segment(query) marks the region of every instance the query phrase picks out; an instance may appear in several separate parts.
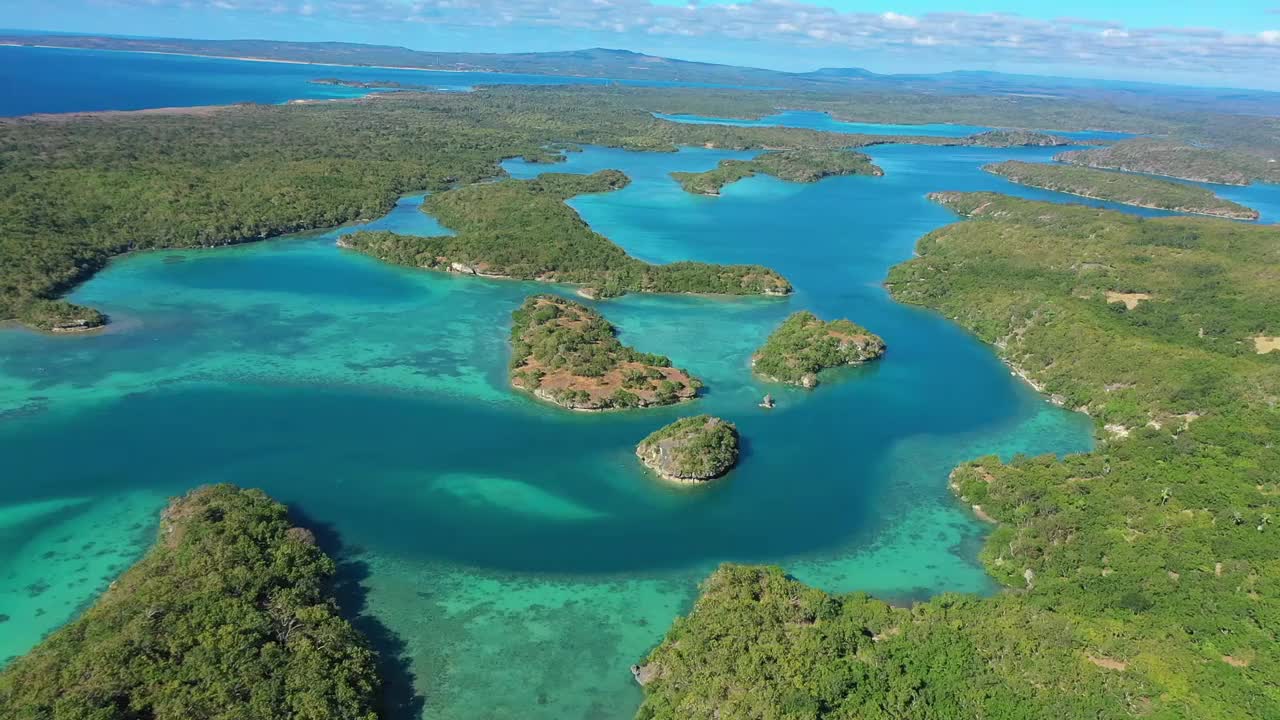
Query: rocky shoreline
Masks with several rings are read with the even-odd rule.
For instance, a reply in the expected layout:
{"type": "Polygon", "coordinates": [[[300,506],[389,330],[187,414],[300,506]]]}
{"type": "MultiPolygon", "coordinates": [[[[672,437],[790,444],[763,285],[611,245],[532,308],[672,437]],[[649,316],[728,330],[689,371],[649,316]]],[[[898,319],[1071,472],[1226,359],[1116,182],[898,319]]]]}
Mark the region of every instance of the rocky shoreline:
{"type": "Polygon", "coordinates": [[[636,446],[636,455],[645,466],[664,480],[682,484],[700,484],[721,477],[736,465],[739,457],[739,436],[736,426],[717,417],[702,415],[679,420],[653,433],[636,446]]]}

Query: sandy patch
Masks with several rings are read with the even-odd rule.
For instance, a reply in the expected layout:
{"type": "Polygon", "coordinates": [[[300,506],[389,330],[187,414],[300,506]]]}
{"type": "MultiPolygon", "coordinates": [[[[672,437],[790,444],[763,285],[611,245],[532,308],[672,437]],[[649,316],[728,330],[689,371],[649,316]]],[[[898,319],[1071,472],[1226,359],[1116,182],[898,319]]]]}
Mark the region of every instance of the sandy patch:
{"type": "Polygon", "coordinates": [[[1086,659],[1090,662],[1099,667],[1106,669],[1118,671],[1125,671],[1129,663],[1109,658],[1101,657],[1097,657],[1087,654],[1086,659]]]}
{"type": "Polygon", "coordinates": [[[1221,660],[1229,665],[1238,668],[1248,667],[1250,663],[1247,659],[1239,658],[1228,655],[1223,655],[1221,660]]]}
{"type": "Polygon", "coordinates": [[[1252,338],[1254,342],[1257,354],[1263,354],[1275,351],[1280,351],[1280,337],[1256,336],[1252,338]]]}
{"type": "Polygon", "coordinates": [[[1140,302],[1151,299],[1151,295],[1147,293],[1124,293],[1112,291],[1105,291],[1105,298],[1108,303],[1123,303],[1127,309],[1132,310],[1136,309],[1140,302]]]}

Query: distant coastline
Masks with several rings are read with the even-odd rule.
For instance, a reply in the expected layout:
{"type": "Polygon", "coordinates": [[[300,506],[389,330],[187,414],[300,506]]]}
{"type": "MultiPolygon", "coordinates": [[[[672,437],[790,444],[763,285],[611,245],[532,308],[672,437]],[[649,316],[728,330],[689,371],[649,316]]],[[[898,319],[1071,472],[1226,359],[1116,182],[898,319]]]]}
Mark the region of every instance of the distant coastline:
{"type": "Polygon", "coordinates": [[[486,69],[463,70],[440,68],[350,64],[278,59],[247,56],[234,56],[162,51],[104,48],[93,48],[40,44],[32,44],[4,41],[0,41],[0,47],[11,47],[140,54],[201,58],[251,62],[334,67],[450,73],[462,74],[469,73],[497,75],[527,75],[545,77],[563,77],[593,79],[609,82],[609,78],[573,74],[554,75],[542,73],[510,73],[486,69]]]}

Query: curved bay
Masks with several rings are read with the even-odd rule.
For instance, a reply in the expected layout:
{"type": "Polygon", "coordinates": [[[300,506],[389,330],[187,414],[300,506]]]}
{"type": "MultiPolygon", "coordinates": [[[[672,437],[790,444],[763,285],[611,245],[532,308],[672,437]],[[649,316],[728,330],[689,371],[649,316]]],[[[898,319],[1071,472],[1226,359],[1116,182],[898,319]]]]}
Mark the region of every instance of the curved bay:
{"type": "MultiPolygon", "coordinates": [[[[638,257],[657,262],[685,259],[766,264],[784,273],[798,288],[790,299],[725,299],[632,295],[597,305],[630,345],[670,357],[707,382],[707,395],[688,407],[620,414],[573,414],[537,403],[506,387],[508,313],[540,284],[456,277],[387,266],[333,246],[340,230],[215,251],[162,252],[122,258],[75,293],[74,299],[105,309],[117,323],[108,332],[84,337],[50,337],[19,330],[0,332],[0,455],[11,460],[0,493],[2,508],[66,498],[89,500],[23,522],[49,538],[91,533],[113,561],[135,557],[164,497],[201,483],[227,481],[264,488],[342,538],[342,557],[364,590],[361,606],[399,638],[387,645],[407,657],[430,714],[441,717],[630,717],[637,696],[625,668],[659,639],[674,615],[687,609],[698,580],[721,560],[777,562],[830,590],[863,589],[903,601],[947,590],[985,592],[992,588],[975,559],[984,529],[946,491],[946,474],[955,463],[975,455],[1080,451],[1091,446],[1089,422],[1049,405],[1014,378],[989,350],[940,316],[893,303],[880,284],[889,266],[909,256],[917,237],[953,219],[923,196],[931,190],[996,189],[1038,196],[978,170],[985,161],[1047,157],[1048,151],[888,146],[871,149],[887,176],[835,178],[804,186],[759,176],[731,185],[719,199],[685,194],[667,172],[708,168],[735,154],[702,149],[650,155],[588,147],[559,166],[507,164],[513,175],[619,167],[635,180],[626,190],[570,201],[589,223],[638,257]],[[815,392],[769,386],[750,376],[749,354],[786,314],[801,308],[862,323],[886,339],[890,351],[881,363],[837,373],[815,392]],[[644,474],[632,454],[635,442],[666,422],[690,412],[713,412],[737,423],[745,439],[743,462],[728,478],[706,487],[669,487],[644,474]],[[780,406],[767,414],[755,405],[768,391],[780,406]]],[[[68,607],[88,601],[110,580],[97,564],[50,567],[32,561],[38,543],[0,547],[0,574],[15,588],[42,582],[66,588],[68,607]]],[[[0,659],[24,651],[44,632],[66,620],[0,596],[0,611],[37,633],[0,633],[0,659]]],[[[375,225],[405,232],[440,233],[411,196],[375,225]]]]}

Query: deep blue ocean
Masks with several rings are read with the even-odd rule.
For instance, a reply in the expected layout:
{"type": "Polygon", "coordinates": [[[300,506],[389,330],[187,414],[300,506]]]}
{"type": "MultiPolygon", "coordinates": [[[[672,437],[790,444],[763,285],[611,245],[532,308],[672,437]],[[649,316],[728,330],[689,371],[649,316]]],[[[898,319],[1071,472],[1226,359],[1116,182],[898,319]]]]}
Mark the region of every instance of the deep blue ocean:
{"type": "MultiPolygon", "coordinates": [[[[245,102],[276,104],[298,99],[350,98],[368,94],[369,90],[311,83],[313,79],[332,78],[356,81],[389,81],[463,92],[481,84],[608,84],[616,81],[600,78],[473,72],[454,72],[253,61],[133,52],[0,46],[0,117],[40,113],[218,105],[245,102]]],[[[700,86],[690,83],[619,81],[623,84],[662,86],[700,86]]]]}
{"type": "MultiPolygon", "coordinates": [[[[344,227],[218,250],[159,251],[121,257],[70,296],[108,312],[113,324],[99,334],[59,338],[7,326],[0,331],[0,662],[26,651],[81,610],[150,545],[166,498],[207,482],[230,482],[266,489],[318,530],[358,592],[342,602],[385,651],[403,656],[409,674],[392,678],[392,693],[408,700],[404,716],[476,720],[632,717],[640,694],[628,670],[691,605],[699,581],[723,561],[774,563],[827,591],[863,590],[904,603],[947,591],[987,594],[995,589],[976,558],[987,529],[945,487],[954,464],[976,456],[1080,452],[1094,446],[1090,419],[1055,407],[1011,374],[991,350],[943,316],[893,302],[881,284],[890,267],[909,258],[919,237],[958,218],[925,198],[934,190],[991,190],[1057,202],[1079,199],[1013,185],[979,168],[1004,158],[1049,162],[1054,149],[938,148],[888,144],[868,149],[885,177],[843,177],[799,185],[761,176],[734,183],[714,199],[685,193],[668,173],[701,170],[750,154],[689,147],[677,153],[636,153],[590,146],[549,169],[567,173],[617,167],[634,181],[624,190],[569,201],[590,225],[641,259],[762,263],[783,272],[797,288],[788,298],[723,299],[635,294],[594,304],[629,345],[668,356],[706,382],[706,394],[688,406],[626,413],[577,414],[538,403],[507,384],[509,315],[530,294],[571,288],[440,274],[389,265],[335,247],[344,227]],[[832,374],[814,392],[769,385],[751,374],[750,354],[788,313],[803,309],[859,322],[885,338],[889,353],[877,363],[832,374]],[[708,487],[672,487],[647,474],[634,458],[634,443],[677,416],[710,412],[737,423],[745,440],[741,466],[708,487]],[[779,399],[773,412],[755,405],[766,392],[779,399]]],[[[7,108],[96,110],[119,88],[138,106],[294,99],[317,68],[162,56],[0,49],[0,60],[22,56],[26,73],[4,62],[7,108]]],[[[421,207],[419,193],[367,226],[428,235],[444,231],[421,207]]],[[[1280,213],[1276,187],[1243,188],[1272,220],[1280,213]]],[[[515,177],[533,177],[549,165],[505,164],[515,177]]]]}

